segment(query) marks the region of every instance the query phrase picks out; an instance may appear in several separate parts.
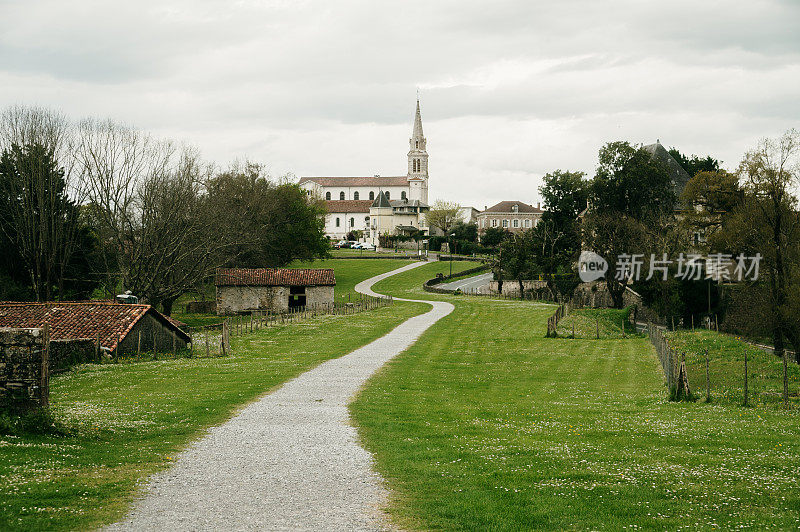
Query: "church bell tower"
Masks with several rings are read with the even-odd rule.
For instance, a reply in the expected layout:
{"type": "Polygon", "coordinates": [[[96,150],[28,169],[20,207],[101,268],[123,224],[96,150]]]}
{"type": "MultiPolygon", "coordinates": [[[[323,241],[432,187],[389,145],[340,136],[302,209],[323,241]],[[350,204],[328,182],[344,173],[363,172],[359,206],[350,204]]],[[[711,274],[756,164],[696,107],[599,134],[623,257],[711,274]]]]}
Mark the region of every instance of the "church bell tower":
{"type": "Polygon", "coordinates": [[[410,145],[410,149],[408,153],[408,165],[409,199],[414,200],[418,200],[422,203],[427,205],[428,201],[428,154],[426,150],[426,140],[423,134],[419,100],[417,97],[415,117],[412,136],[409,140],[410,145]]]}

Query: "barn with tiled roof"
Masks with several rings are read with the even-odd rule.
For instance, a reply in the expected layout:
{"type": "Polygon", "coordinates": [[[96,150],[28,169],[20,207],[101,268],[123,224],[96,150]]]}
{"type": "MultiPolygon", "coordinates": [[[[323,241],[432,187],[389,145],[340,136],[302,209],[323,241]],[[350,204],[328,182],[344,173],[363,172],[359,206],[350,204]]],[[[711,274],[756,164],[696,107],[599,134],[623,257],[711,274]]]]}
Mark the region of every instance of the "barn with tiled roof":
{"type": "Polygon", "coordinates": [[[25,328],[40,328],[46,323],[50,325],[51,340],[98,339],[101,347],[116,354],[126,354],[135,353],[139,346],[140,336],[142,352],[155,350],[163,352],[171,351],[173,347],[184,348],[192,339],[181,327],[181,323],[162,314],[147,304],[129,304],[100,301],[80,302],[0,302],[0,327],[25,328]]]}
{"type": "Polygon", "coordinates": [[[284,312],[292,308],[317,307],[332,304],[334,300],[335,275],[333,269],[266,269],[227,268],[217,270],[215,279],[217,311],[218,315],[232,315],[257,311],[284,312]]]}

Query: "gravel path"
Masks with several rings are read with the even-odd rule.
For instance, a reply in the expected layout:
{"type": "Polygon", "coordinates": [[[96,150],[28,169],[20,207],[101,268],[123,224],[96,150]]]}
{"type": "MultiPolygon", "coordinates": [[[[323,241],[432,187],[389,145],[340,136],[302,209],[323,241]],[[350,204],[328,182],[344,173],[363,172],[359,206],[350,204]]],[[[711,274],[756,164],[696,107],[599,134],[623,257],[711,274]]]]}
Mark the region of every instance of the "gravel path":
{"type": "MultiPolygon", "coordinates": [[[[347,405],[369,377],[387,361],[413,344],[426,329],[454,309],[449,303],[431,302],[432,311],[409,319],[384,336],[363,347],[337,359],[330,360],[288,382],[272,393],[249,405],[223,425],[211,429],[207,435],[181,454],[173,467],[152,477],[143,495],[126,519],[108,528],[114,530],[382,530],[391,528],[380,511],[388,496],[380,476],[372,471],[372,456],[359,446],[356,429],[351,425],[347,405]]],[[[355,290],[374,295],[370,287],[379,280],[425,263],[415,263],[360,283],[355,290]]]]}

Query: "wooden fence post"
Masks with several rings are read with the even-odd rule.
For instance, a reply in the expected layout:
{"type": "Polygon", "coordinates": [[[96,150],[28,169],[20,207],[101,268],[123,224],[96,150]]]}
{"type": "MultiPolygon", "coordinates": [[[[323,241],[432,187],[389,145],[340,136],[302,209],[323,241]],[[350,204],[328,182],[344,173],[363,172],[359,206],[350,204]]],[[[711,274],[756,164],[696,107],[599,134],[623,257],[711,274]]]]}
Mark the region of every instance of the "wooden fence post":
{"type": "Polygon", "coordinates": [[[596,316],[596,339],[600,340],[599,339],[599,316],[596,316]]]}
{"type": "Polygon", "coordinates": [[[97,362],[101,362],[101,340],[100,333],[98,332],[96,340],[95,353],[97,362]]]}
{"type": "Polygon", "coordinates": [[[50,346],[50,327],[49,323],[44,323],[42,331],[41,371],[39,386],[40,405],[44,408],[49,407],[49,368],[50,346]]]}
{"type": "Polygon", "coordinates": [[[705,349],[705,359],[706,381],[706,402],[710,402],[710,387],[709,364],[709,356],[708,349],[705,349]]]}
{"type": "Polygon", "coordinates": [[[172,348],[173,356],[176,356],[176,335],[174,330],[172,330],[172,348]]]}
{"type": "Polygon", "coordinates": [[[137,351],[137,357],[140,357],[141,353],[141,330],[138,331],[137,351]]]}
{"type": "Polygon", "coordinates": [[[748,399],[749,401],[748,392],[748,356],[747,349],[745,349],[744,356],[744,406],[748,406],[748,399]]]}
{"type": "Polygon", "coordinates": [[[788,384],[788,362],[787,360],[788,356],[786,351],[784,348],[782,360],[783,358],[783,394],[784,406],[787,410],[789,407],[788,384]]]}
{"type": "Polygon", "coordinates": [[[204,330],[206,352],[206,356],[209,357],[210,355],[210,351],[209,338],[208,329],[209,328],[205,327],[204,330]]]}

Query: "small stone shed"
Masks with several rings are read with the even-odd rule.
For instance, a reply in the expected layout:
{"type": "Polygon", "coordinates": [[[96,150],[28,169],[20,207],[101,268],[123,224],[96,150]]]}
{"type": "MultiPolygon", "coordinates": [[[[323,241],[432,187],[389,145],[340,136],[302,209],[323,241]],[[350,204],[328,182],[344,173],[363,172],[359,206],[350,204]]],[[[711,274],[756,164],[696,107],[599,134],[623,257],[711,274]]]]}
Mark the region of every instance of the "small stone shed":
{"type": "Polygon", "coordinates": [[[293,308],[312,307],[332,304],[334,300],[335,275],[333,269],[253,269],[234,268],[230,269],[219,269],[215,275],[217,315],[232,315],[257,311],[285,312],[293,308]]]}
{"type": "Polygon", "coordinates": [[[172,350],[174,338],[176,348],[183,349],[191,342],[191,338],[181,327],[181,323],[162,314],[147,304],[125,304],[101,301],[80,302],[47,302],[43,303],[21,302],[0,302],[0,327],[23,328],[40,328],[47,322],[50,326],[51,341],[74,340],[82,339],[96,341],[99,335],[101,347],[117,355],[136,353],[141,332],[142,351],[153,351],[154,343],[157,351],[166,352],[172,350]]]}

